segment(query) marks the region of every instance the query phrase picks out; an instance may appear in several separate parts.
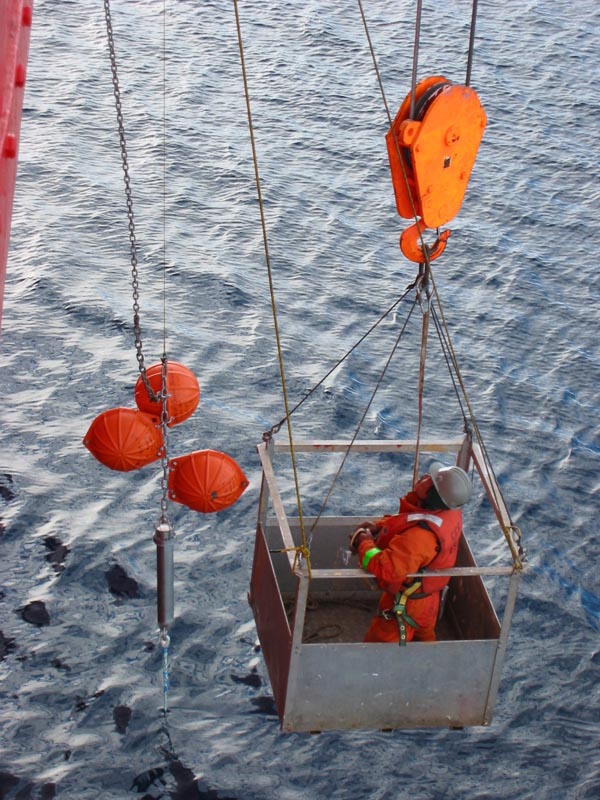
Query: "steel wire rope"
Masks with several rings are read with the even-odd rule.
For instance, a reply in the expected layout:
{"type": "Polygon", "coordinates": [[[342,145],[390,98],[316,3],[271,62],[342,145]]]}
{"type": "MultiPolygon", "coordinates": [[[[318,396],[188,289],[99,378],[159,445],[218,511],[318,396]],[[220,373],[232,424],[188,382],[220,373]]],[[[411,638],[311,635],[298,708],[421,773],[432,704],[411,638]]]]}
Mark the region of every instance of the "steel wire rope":
{"type": "Polygon", "coordinates": [[[501,500],[509,519],[509,526],[503,528],[503,532],[515,559],[517,568],[521,568],[521,562],[527,560],[521,543],[521,533],[519,528],[514,524],[496,477],[487,448],[477,422],[466,388],[451,339],[448,326],[433,275],[430,276],[434,294],[441,317],[441,326],[436,325],[440,342],[444,339],[452,365],[468,411],[471,424],[488,470],[494,478],[493,494],[496,505],[501,500]],[[516,553],[513,547],[513,535],[516,546],[516,553]]]}
{"type": "MultiPolygon", "coordinates": [[[[163,253],[162,266],[163,298],[163,352],[161,360],[161,430],[163,441],[161,456],[161,500],[160,505],[161,513],[155,534],[155,538],[161,531],[160,546],[165,546],[166,542],[175,538],[175,532],[167,514],[168,502],[169,455],[168,376],[167,335],[167,166],[167,114],[166,107],[167,85],[166,75],[167,43],[166,33],[167,25],[167,15],[166,0],[163,0],[162,83],[162,176],[163,182],[162,215],[163,253]]],[[[169,627],[166,623],[161,625],[159,641],[162,651],[163,703],[163,712],[165,719],[168,711],[168,695],[170,687],[169,654],[170,642],[169,627]]],[[[172,587],[158,587],[159,579],[157,573],[157,594],[161,591],[173,591],[172,587]]]]}
{"type": "MultiPolygon", "coordinates": [[[[419,217],[412,194],[399,142],[393,125],[393,121],[387,100],[382,78],[363,7],[362,0],[357,0],[360,14],[376,76],[389,126],[392,136],[396,153],[401,170],[414,220],[418,223],[419,217]]],[[[423,232],[419,225],[418,232],[425,263],[430,267],[429,249],[424,241],[423,232]]],[[[420,0],[419,1],[415,38],[415,51],[418,51],[418,29],[420,29],[420,0]]]]}
{"type": "Polygon", "coordinates": [[[411,80],[410,120],[414,118],[416,99],[416,92],[417,76],[420,34],[422,7],[422,0],[418,0],[417,7],[415,25],[415,31],[413,49],[413,60],[411,80]]]}
{"type": "Polygon", "coordinates": [[[474,56],[475,31],[477,18],[478,4],[478,0],[473,0],[472,5],[472,12],[470,29],[466,76],[465,81],[465,86],[470,86],[471,75],[473,58],[474,56]]]}
{"type": "Polygon", "coordinates": [[[329,489],[316,518],[311,526],[308,543],[310,548],[316,527],[327,505],[347,460],[377,393],[381,385],[407,326],[410,319],[419,299],[417,293],[410,309],[397,337],[390,353],[357,426],[352,438],[348,446],[345,450],[342,460],[335,474],[329,489]]]}
{"type": "MultiPolygon", "coordinates": [[[[393,123],[368,25],[361,0],[357,0],[358,5],[381,95],[394,143],[414,218],[418,222],[418,216],[408,181],[408,178],[400,150],[400,146],[393,127],[393,123]]],[[[471,422],[488,469],[496,479],[489,455],[473,413],[456,359],[449,335],[440,300],[431,269],[428,247],[424,243],[422,233],[419,232],[424,261],[430,274],[432,284],[448,339],[449,349],[469,412],[471,422]]],[[[413,61],[411,103],[411,116],[414,112],[414,95],[416,83],[416,73],[418,57],[422,1],[418,0],[413,51],[413,61]]],[[[477,0],[473,0],[472,7],[466,77],[466,86],[470,84],[474,53],[475,31],[478,7],[477,0]]],[[[518,549],[518,558],[523,557],[520,529],[513,523],[509,513],[510,527],[514,534],[518,549]]],[[[504,534],[514,556],[511,537],[508,530],[504,529],[504,534]]],[[[496,480],[500,497],[504,500],[496,480]]],[[[460,406],[464,417],[464,409],[460,406]]]]}
{"type": "MultiPolygon", "coordinates": [[[[405,290],[403,294],[397,299],[334,365],[302,398],[290,411],[290,416],[296,412],[312,395],[338,367],[342,365],[347,359],[373,332],[407,296],[414,287],[416,282],[412,282],[405,290]]],[[[285,417],[265,432],[264,437],[268,438],[279,431],[286,419],[285,417]]]]}
{"type": "Polygon", "coordinates": [[[457,401],[460,408],[464,424],[468,425],[468,419],[464,409],[463,402],[459,390],[455,374],[452,367],[452,362],[447,343],[444,337],[435,303],[431,302],[431,315],[435,325],[442,351],[453,386],[457,401]]]}
{"type": "Polygon", "coordinates": [[[418,475],[423,417],[423,405],[426,361],[430,313],[430,292],[428,283],[429,267],[423,263],[421,267],[420,279],[417,290],[417,297],[422,313],[421,340],[419,364],[419,377],[417,403],[417,425],[413,471],[413,490],[418,480],[418,475]]]}
{"type": "Polygon", "coordinates": [[[243,83],[248,124],[261,226],[271,305],[282,389],[290,450],[302,546],[295,552],[305,558],[309,576],[312,575],[309,549],[307,543],[302,511],[297,464],[294,446],[284,365],[278,319],[265,216],[262,195],[257,152],[251,108],[248,82],[239,12],[237,0],[233,0],[243,83]]]}

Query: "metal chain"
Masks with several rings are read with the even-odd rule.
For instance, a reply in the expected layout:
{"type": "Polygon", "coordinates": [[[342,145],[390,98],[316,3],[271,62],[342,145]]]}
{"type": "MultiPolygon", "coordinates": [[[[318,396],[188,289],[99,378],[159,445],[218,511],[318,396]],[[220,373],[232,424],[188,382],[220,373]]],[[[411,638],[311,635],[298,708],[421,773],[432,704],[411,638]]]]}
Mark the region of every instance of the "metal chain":
{"type": "Polygon", "coordinates": [[[160,398],[153,390],[147,377],[142,348],[142,340],[139,319],[139,292],[137,248],[133,207],[133,200],[129,170],[125,133],[117,68],[116,56],[110,7],[110,0],[104,0],[104,4],[109,52],[121,154],[125,188],[130,246],[133,304],[133,330],[138,368],[151,402],[158,402],[160,398]]]}
{"type": "MultiPolygon", "coordinates": [[[[134,339],[139,372],[151,402],[161,402],[160,424],[163,442],[161,453],[162,474],[161,479],[160,525],[165,524],[172,533],[172,527],[167,517],[169,464],[168,449],[168,364],[166,351],[161,358],[161,392],[155,393],[150,384],[145,367],[139,318],[139,290],[137,248],[131,184],[118,76],[110,7],[110,0],[104,0],[108,44],[123,171],[128,222],[132,282],[134,339]]],[[[163,667],[163,712],[166,716],[168,709],[168,694],[170,686],[169,667],[169,654],[170,638],[166,624],[160,630],[160,645],[162,649],[163,667]]],[[[166,341],[163,341],[163,349],[166,350],[166,341]]]]}

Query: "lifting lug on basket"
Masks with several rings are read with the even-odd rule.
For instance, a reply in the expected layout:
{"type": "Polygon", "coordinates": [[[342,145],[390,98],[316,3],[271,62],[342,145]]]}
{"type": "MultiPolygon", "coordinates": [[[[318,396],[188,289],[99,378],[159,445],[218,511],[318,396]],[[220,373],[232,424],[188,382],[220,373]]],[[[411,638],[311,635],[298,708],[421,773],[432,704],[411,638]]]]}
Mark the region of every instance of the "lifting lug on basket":
{"type": "Polygon", "coordinates": [[[421,244],[422,236],[427,229],[422,220],[420,219],[404,231],[400,238],[400,248],[405,257],[411,261],[418,263],[430,262],[435,260],[444,252],[447,241],[451,234],[449,229],[444,231],[438,235],[433,245],[429,246],[421,244]],[[427,251],[428,259],[424,252],[424,247],[427,251]]]}

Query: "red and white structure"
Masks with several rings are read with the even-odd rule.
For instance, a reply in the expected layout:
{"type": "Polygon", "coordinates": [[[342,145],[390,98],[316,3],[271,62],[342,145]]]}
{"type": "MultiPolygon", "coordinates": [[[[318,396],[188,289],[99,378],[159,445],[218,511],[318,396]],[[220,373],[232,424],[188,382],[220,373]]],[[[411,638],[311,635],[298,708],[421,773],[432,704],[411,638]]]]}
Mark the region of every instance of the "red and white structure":
{"type": "Polygon", "coordinates": [[[0,0],[0,326],[2,318],[2,309],[9,244],[14,192],[16,180],[21,121],[32,19],[33,0],[0,0]]]}

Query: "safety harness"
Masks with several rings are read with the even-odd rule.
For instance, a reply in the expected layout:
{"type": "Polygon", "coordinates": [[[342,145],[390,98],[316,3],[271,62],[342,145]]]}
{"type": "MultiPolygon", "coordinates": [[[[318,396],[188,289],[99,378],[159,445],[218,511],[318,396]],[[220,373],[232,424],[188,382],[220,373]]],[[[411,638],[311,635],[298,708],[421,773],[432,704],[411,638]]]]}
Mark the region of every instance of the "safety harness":
{"type": "Polygon", "coordinates": [[[416,629],[419,627],[418,623],[410,617],[406,611],[406,604],[410,598],[417,599],[423,598],[429,595],[424,593],[416,594],[422,585],[422,581],[416,581],[408,587],[400,591],[396,594],[394,604],[391,609],[379,610],[378,614],[388,621],[395,619],[398,625],[399,633],[399,646],[407,645],[407,624],[416,629]]]}
{"type": "MultiPolygon", "coordinates": [[[[415,629],[419,628],[419,624],[407,613],[406,606],[409,599],[422,599],[429,596],[432,592],[419,592],[423,584],[421,580],[414,580],[411,584],[403,588],[395,595],[394,604],[391,609],[379,610],[378,615],[388,621],[395,620],[398,626],[399,634],[399,645],[404,646],[407,642],[407,625],[415,629]]],[[[407,515],[407,521],[431,531],[438,539],[438,553],[439,551],[439,540],[437,530],[441,523],[440,517],[423,513],[413,513],[407,515]]],[[[365,569],[375,552],[380,552],[378,548],[374,548],[366,554],[363,563],[365,569]]]]}

